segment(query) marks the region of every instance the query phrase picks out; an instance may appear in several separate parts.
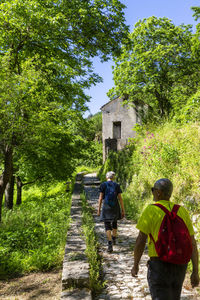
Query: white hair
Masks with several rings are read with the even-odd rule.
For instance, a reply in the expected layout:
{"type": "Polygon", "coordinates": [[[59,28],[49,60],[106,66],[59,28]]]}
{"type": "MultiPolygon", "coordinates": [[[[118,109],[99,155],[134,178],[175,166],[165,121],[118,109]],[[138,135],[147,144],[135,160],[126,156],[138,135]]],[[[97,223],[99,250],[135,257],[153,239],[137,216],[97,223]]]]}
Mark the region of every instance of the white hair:
{"type": "Polygon", "coordinates": [[[111,171],[110,171],[106,173],[106,178],[109,179],[107,178],[111,179],[115,176],[115,172],[111,171]]]}

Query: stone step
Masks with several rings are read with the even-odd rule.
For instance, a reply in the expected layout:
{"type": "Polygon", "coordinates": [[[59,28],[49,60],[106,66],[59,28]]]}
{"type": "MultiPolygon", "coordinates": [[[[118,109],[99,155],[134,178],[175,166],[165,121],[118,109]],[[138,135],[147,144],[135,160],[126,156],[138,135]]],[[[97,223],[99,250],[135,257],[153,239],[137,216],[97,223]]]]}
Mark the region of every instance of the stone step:
{"type": "Polygon", "coordinates": [[[74,290],[63,291],[61,295],[61,300],[82,300],[82,299],[86,300],[90,300],[92,299],[91,292],[90,290],[86,289],[72,289],[74,290]]]}
{"type": "Polygon", "coordinates": [[[100,185],[100,181],[88,181],[84,182],[84,185],[90,186],[95,185],[99,186],[100,185]]]}
{"type": "Polygon", "coordinates": [[[75,260],[71,261],[68,261],[64,262],[63,266],[62,281],[62,289],[65,290],[73,287],[74,288],[80,288],[78,289],[84,288],[88,288],[89,290],[89,263],[85,262],[87,261],[79,260],[75,260]]]}
{"type": "Polygon", "coordinates": [[[92,173],[94,174],[88,174],[84,176],[83,177],[83,185],[88,185],[86,186],[91,185],[89,186],[94,185],[94,186],[97,185],[97,186],[100,185],[101,182],[100,181],[96,176],[96,173],[92,173]]]}

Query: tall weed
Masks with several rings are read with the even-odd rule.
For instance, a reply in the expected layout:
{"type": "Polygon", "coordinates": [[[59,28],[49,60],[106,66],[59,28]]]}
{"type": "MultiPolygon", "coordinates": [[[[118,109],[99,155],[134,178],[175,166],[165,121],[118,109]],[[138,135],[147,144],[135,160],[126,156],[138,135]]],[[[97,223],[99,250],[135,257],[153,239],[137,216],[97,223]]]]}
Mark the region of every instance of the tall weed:
{"type": "Polygon", "coordinates": [[[95,293],[101,290],[103,286],[103,283],[100,276],[101,272],[101,264],[100,257],[98,253],[98,244],[95,232],[94,221],[93,219],[91,207],[87,204],[86,198],[84,194],[81,195],[82,203],[82,227],[85,238],[86,244],[86,253],[90,267],[90,287],[94,294],[95,293]]]}

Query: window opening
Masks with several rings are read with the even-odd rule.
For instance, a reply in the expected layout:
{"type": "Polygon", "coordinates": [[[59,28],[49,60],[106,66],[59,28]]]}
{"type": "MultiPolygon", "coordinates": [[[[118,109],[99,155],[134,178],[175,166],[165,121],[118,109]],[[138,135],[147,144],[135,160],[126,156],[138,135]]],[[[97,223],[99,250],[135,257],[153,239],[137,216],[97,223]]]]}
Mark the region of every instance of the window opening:
{"type": "Polygon", "coordinates": [[[113,138],[116,139],[121,139],[121,122],[113,122],[113,138]]]}

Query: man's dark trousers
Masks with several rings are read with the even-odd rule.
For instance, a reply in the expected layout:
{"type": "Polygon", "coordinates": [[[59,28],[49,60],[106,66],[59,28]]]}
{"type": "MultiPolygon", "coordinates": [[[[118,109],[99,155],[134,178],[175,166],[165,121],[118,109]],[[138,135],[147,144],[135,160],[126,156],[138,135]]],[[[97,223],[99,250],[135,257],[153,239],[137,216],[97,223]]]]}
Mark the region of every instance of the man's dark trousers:
{"type": "Polygon", "coordinates": [[[149,260],[148,263],[148,272],[147,277],[150,291],[152,298],[152,300],[180,300],[180,298],[182,287],[186,272],[187,266],[187,264],[182,265],[178,265],[165,262],[161,261],[157,259],[158,260],[149,260]]]}

